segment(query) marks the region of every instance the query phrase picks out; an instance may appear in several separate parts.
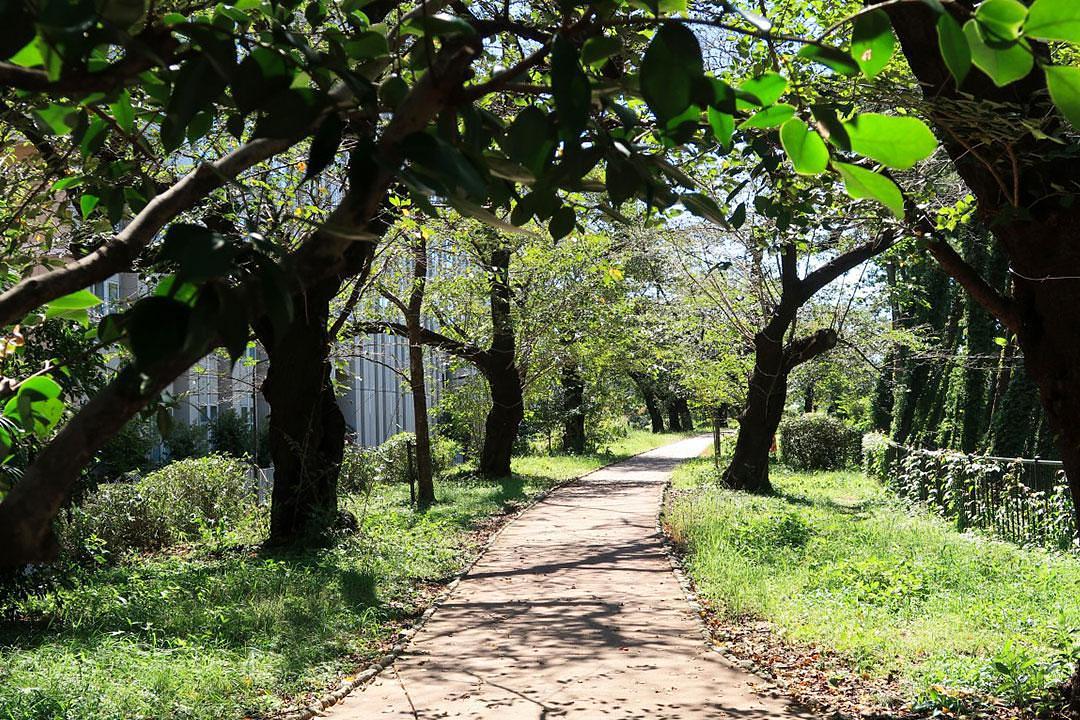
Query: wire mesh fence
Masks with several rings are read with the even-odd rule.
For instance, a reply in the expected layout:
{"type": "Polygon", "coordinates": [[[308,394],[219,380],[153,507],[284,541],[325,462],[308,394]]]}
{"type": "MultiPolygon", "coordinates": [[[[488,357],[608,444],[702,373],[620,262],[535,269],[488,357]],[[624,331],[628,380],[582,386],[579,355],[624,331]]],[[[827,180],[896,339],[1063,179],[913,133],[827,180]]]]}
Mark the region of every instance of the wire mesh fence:
{"type": "Polygon", "coordinates": [[[1080,550],[1073,504],[1061,461],[970,455],[952,451],[914,449],[884,439],[876,449],[867,451],[867,468],[903,497],[926,504],[954,522],[960,530],[978,528],[1015,543],[1065,550],[1080,550]]]}

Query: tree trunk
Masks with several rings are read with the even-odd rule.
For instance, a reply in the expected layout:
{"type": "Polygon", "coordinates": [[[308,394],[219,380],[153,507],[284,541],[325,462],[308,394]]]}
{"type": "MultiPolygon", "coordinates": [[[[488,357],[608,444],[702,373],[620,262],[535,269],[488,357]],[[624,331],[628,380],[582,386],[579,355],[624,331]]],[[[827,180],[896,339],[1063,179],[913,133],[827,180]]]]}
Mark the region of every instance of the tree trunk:
{"type": "Polygon", "coordinates": [[[667,401],[666,407],[668,416],[668,427],[671,432],[681,432],[683,429],[680,414],[674,398],[672,398],[667,401]]]}
{"type": "Polygon", "coordinates": [[[405,316],[409,334],[409,375],[415,423],[416,455],[417,501],[419,506],[425,507],[436,502],[433,477],[433,468],[426,388],[422,334],[422,310],[428,267],[426,242],[418,232],[413,245],[414,262],[412,286],[405,316]]]}
{"type": "Polygon", "coordinates": [[[804,413],[813,413],[815,409],[814,384],[813,380],[808,380],[804,389],[803,408],[804,413]]]}
{"type": "Polygon", "coordinates": [[[694,426],[691,412],[687,400],[681,397],[677,397],[674,402],[680,421],[680,426],[683,431],[688,432],[693,430],[694,426]]]}
{"type": "Polygon", "coordinates": [[[650,379],[643,374],[634,372],[630,373],[630,377],[641,394],[651,423],[651,431],[654,433],[664,433],[664,428],[663,414],[661,410],[659,401],[652,387],[650,379]]]}
{"type": "Polygon", "coordinates": [[[779,339],[785,337],[794,319],[797,308],[785,303],[783,299],[766,328],[755,337],[755,366],[750,378],[745,409],[739,418],[740,425],[732,460],[724,475],[724,483],[735,489],[758,493],[771,493],[773,488],[769,479],[769,453],[786,404],[789,373],[796,367],[836,346],[837,338],[836,330],[824,329],[783,345],[779,339]]]}
{"type": "Polygon", "coordinates": [[[516,364],[516,343],[511,312],[511,290],[509,280],[510,249],[498,248],[492,252],[489,266],[490,278],[490,307],[492,322],[492,345],[484,354],[481,369],[488,382],[493,406],[486,417],[484,442],[482,447],[479,468],[480,475],[489,478],[509,477],[512,452],[524,414],[522,382],[516,364]]]}
{"type": "Polygon", "coordinates": [[[340,281],[332,279],[312,288],[297,306],[297,314],[280,336],[264,343],[270,362],[262,390],[271,407],[268,442],[274,466],[274,473],[270,525],[270,543],[279,545],[320,541],[337,519],[337,481],[344,449],[346,425],[333,391],[328,337],[329,303],[340,287],[340,281]]]}
{"type": "Polygon", "coordinates": [[[562,386],[562,403],[563,427],[562,448],[564,452],[577,454],[584,453],[586,444],[584,401],[585,386],[577,365],[572,359],[563,366],[561,382],[562,386]]]}
{"type": "Polygon", "coordinates": [[[783,338],[791,321],[775,316],[768,329],[758,334],[755,340],[755,365],[750,378],[745,407],[738,419],[739,429],[732,458],[723,478],[725,484],[735,489],[764,494],[773,492],[769,476],[769,455],[775,433],[781,419],[786,399],[788,373],[784,368],[784,354],[782,344],[772,338],[783,338]]]}
{"type": "Polygon", "coordinates": [[[511,473],[511,458],[518,431],[523,418],[523,392],[516,368],[504,366],[484,369],[484,374],[488,382],[491,394],[492,406],[486,418],[484,440],[480,455],[479,474],[484,477],[492,479],[509,477],[511,473]]]}

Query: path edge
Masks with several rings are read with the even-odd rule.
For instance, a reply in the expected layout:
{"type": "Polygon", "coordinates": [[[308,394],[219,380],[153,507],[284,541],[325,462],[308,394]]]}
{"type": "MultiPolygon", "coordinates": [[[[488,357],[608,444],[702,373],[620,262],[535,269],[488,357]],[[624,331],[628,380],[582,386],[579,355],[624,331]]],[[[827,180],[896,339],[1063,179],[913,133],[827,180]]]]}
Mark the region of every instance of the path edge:
{"type": "Polygon", "coordinates": [[[701,600],[691,577],[686,570],[681,550],[671,538],[666,530],[665,523],[666,510],[669,504],[672,486],[671,476],[669,476],[663,487],[655,522],[655,531],[664,553],[669,562],[672,573],[682,590],[683,594],[697,621],[702,639],[707,649],[717,654],[727,663],[753,676],[757,682],[753,692],[767,695],[775,699],[785,699],[791,702],[795,702],[782,692],[781,688],[760,673],[762,669],[757,664],[731,654],[715,641],[708,619],[711,611],[701,600]]]}
{"type": "MultiPolygon", "coordinates": [[[[348,680],[342,680],[336,689],[318,697],[305,707],[288,711],[279,717],[283,720],[310,720],[323,711],[337,705],[354,691],[372,682],[403,655],[415,637],[424,627],[438,609],[448,601],[461,582],[484,556],[505,529],[556,491],[615,465],[688,439],[684,437],[605,464],[581,475],[560,481],[539,493],[517,511],[511,514],[487,537],[472,560],[439,592],[414,625],[398,633],[397,639],[390,651],[348,680]]],[[[667,497],[667,490],[670,485],[670,477],[664,487],[660,510],[661,514],[667,497]]],[[[669,557],[675,557],[668,551],[666,535],[660,531],[661,540],[669,557]]],[[[657,527],[659,531],[660,514],[657,514],[657,527]]],[[[703,626],[705,621],[699,616],[703,626]]]]}

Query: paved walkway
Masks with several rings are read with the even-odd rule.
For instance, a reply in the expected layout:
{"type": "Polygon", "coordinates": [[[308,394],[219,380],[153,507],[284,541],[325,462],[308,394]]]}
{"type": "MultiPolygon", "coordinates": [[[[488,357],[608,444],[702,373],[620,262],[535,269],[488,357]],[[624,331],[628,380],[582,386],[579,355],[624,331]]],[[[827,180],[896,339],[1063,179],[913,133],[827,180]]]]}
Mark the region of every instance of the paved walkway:
{"type": "Polygon", "coordinates": [[[504,529],[488,551],[418,635],[404,656],[364,691],[355,692],[325,714],[337,720],[400,718],[521,718],[598,718],[643,719],[734,718],[740,720],[805,717],[781,701],[755,695],[747,685],[755,679],[704,647],[697,619],[687,604],[655,533],[655,518],[665,480],[680,461],[701,454],[711,439],[695,438],[674,443],[594,473],[553,493],[504,529]]]}

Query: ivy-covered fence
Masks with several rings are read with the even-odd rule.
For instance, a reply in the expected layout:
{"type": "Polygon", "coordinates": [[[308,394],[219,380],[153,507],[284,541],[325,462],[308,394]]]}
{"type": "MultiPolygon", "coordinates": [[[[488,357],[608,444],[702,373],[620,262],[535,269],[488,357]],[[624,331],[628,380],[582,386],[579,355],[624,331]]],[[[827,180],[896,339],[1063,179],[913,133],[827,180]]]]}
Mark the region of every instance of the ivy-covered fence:
{"type": "Polygon", "coordinates": [[[953,451],[917,449],[900,445],[880,436],[867,436],[864,440],[864,462],[867,471],[903,497],[923,503],[955,522],[959,529],[979,528],[1012,542],[1065,550],[1080,549],[1072,501],[1060,461],[969,455],[953,451]]]}

